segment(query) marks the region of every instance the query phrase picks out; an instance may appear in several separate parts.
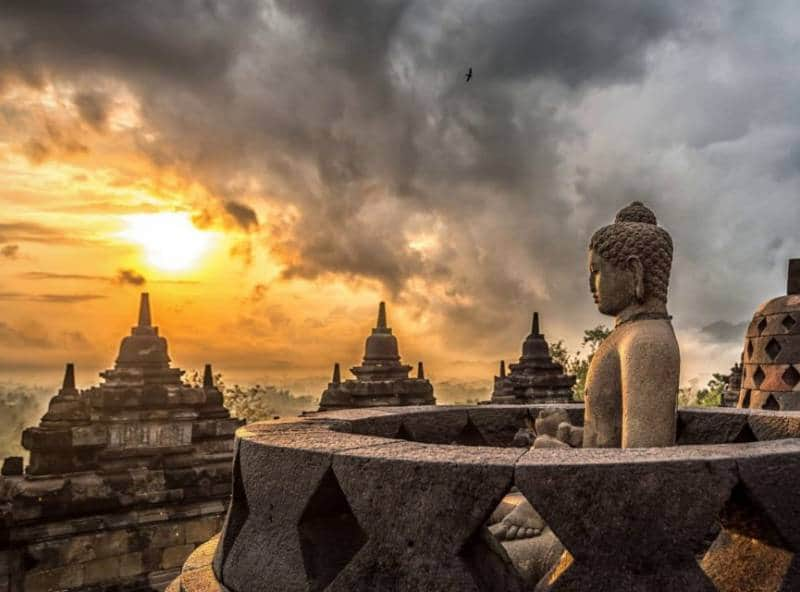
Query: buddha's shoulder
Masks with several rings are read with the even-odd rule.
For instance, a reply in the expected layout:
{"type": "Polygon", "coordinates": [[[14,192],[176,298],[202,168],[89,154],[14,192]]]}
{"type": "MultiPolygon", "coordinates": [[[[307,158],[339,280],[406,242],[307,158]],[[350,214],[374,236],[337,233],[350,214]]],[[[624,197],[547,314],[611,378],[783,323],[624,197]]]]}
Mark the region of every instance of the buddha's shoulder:
{"type": "Polygon", "coordinates": [[[651,320],[643,320],[622,324],[615,329],[617,343],[622,346],[658,346],[677,349],[677,340],[671,322],[663,319],[653,319],[651,320]]]}

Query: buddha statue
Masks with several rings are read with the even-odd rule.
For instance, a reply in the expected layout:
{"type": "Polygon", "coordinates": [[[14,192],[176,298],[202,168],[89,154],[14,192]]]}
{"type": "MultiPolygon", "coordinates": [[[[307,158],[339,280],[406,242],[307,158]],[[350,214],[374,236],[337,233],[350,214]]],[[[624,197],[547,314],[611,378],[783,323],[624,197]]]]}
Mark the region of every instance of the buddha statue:
{"type": "MultiPolygon", "coordinates": [[[[584,421],[583,428],[570,425],[566,414],[555,408],[543,414],[536,423],[537,434],[533,448],[572,447],[657,447],[674,445],[675,440],[676,410],[680,362],[679,350],[666,305],[673,249],[671,236],[657,224],[655,214],[640,202],[634,202],[618,212],[614,223],[598,229],[589,242],[588,259],[590,291],[600,312],[615,317],[615,328],[598,348],[590,364],[586,379],[584,421]]],[[[507,504],[511,509],[501,520],[495,515],[490,531],[500,540],[516,542],[541,536],[548,528],[527,500],[517,504],[507,504]]],[[[540,545],[533,545],[530,553],[537,553],[540,545]]]]}

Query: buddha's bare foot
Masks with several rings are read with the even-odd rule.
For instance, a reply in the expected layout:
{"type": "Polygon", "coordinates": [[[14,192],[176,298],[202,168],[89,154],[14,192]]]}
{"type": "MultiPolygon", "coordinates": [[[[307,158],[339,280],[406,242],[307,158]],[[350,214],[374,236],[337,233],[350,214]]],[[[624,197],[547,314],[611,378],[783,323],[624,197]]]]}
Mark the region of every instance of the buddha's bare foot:
{"type": "Polygon", "coordinates": [[[559,449],[570,448],[570,445],[554,437],[547,435],[540,435],[535,439],[533,446],[534,449],[557,448],[559,449]]]}
{"type": "Polygon", "coordinates": [[[498,523],[489,527],[490,532],[500,541],[509,541],[536,537],[540,535],[546,526],[544,521],[527,500],[519,504],[498,523]]]}

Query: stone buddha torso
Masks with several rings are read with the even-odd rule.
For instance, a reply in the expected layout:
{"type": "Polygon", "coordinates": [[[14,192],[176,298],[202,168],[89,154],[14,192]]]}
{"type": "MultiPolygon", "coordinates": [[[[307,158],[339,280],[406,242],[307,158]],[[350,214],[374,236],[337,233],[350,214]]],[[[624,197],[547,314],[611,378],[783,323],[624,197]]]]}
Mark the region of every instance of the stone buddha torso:
{"type": "Polygon", "coordinates": [[[587,373],[585,396],[583,447],[644,447],[673,445],[675,436],[675,411],[680,361],[678,345],[669,319],[645,319],[622,322],[597,349],[587,373]]]}

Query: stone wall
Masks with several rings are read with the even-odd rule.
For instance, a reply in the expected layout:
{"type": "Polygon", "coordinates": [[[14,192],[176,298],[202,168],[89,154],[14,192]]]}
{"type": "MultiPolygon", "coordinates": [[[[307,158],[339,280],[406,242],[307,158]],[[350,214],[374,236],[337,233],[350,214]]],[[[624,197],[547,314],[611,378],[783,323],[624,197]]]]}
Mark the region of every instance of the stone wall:
{"type": "Polygon", "coordinates": [[[230,459],[232,440],[226,439],[224,459],[195,466],[173,466],[168,456],[162,462],[168,466],[153,469],[139,468],[101,474],[92,472],[45,478],[5,477],[0,480],[0,520],[0,592],[40,592],[62,590],[162,590],[178,572],[183,562],[198,544],[207,540],[220,529],[230,491],[231,475],[230,459]]]}
{"type": "Polygon", "coordinates": [[[114,515],[96,516],[86,520],[55,521],[12,530],[13,548],[0,552],[0,590],[4,592],[42,592],[60,590],[107,590],[111,581],[117,590],[141,590],[162,589],[175,577],[183,563],[196,547],[210,538],[221,528],[225,504],[220,500],[177,508],[166,506],[114,515]]]}
{"type": "MultiPolygon", "coordinates": [[[[467,406],[447,408],[397,408],[345,411],[311,415],[300,421],[248,426],[237,431],[232,503],[212,563],[188,571],[171,589],[193,592],[228,589],[238,592],[287,591],[365,592],[374,590],[464,592],[553,591],[615,592],[651,590],[747,592],[800,590],[800,512],[800,413],[731,409],[679,410],[677,447],[642,449],[530,449],[513,447],[513,434],[542,409],[536,406],[467,406]],[[536,585],[525,581],[488,533],[487,520],[511,491],[518,491],[538,512],[566,550],[559,564],[536,585]]],[[[580,407],[570,406],[569,415],[580,416],[580,407]]]]}

